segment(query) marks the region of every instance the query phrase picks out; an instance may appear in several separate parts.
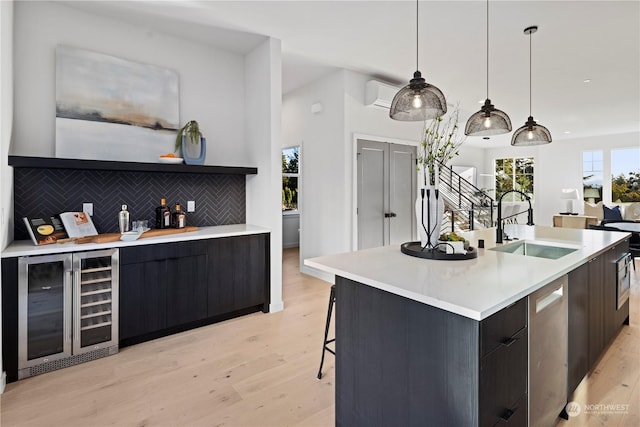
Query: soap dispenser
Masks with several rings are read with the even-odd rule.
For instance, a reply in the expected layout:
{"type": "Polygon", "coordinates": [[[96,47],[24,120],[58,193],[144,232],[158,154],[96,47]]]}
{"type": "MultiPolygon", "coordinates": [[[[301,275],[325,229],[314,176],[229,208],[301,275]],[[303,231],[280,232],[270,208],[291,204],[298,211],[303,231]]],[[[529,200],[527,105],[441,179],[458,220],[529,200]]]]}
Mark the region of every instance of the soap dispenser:
{"type": "Polygon", "coordinates": [[[129,218],[130,214],[127,209],[127,205],[123,204],[121,208],[121,210],[118,215],[118,221],[120,233],[123,233],[129,231],[129,218]]]}

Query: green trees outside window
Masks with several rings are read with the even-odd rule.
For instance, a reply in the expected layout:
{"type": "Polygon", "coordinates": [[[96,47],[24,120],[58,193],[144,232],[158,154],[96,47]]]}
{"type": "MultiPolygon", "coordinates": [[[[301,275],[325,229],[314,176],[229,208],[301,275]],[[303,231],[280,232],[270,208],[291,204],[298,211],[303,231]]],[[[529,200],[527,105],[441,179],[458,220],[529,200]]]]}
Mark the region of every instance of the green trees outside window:
{"type": "Polygon", "coordinates": [[[640,202],[640,148],[631,148],[627,149],[611,150],[611,201],[615,203],[618,202],[640,202]]]}
{"type": "MultiPolygon", "coordinates": [[[[512,190],[519,190],[526,194],[533,199],[534,197],[534,157],[524,157],[520,158],[504,158],[495,160],[495,179],[496,201],[506,192],[512,190]]],[[[512,193],[504,197],[503,201],[520,201],[521,197],[516,193],[512,193]]]]}
{"type": "Polygon", "coordinates": [[[300,170],[299,159],[299,147],[290,147],[282,150],[282,211],[296,211],[298,208],[298,198],[299,192],[298,183],[300,170]]]}

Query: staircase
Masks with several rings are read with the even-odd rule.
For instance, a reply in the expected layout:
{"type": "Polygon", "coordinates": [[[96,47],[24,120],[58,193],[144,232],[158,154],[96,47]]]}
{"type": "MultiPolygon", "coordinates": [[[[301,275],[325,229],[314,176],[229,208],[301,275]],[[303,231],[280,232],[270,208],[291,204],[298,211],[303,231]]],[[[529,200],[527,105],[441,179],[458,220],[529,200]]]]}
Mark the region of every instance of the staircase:
{"type": "Polygon", "coordinates": [[[450,168],[440,163],[440,182],[439,189],[445,203],[445,217],[441,230],[460,231],[464,231],[473,230],[479,228],[487,228],[493,226],[494,220],[494,209],[497,205],[495,201],[487,194],[459,175],[450,168]]]}

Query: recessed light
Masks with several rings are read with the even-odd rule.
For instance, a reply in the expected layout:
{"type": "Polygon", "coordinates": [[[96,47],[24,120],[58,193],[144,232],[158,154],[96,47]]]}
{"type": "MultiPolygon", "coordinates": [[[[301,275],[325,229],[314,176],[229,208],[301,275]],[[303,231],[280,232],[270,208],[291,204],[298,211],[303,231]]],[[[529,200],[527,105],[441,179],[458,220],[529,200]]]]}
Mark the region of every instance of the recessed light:
{"type": "Polygon", "coordinates": [[[591,81],[591,79],[584,79],[583,82],[586,83],[590,83],[591,81]]]}
{"type": "Polygon", "coordinates": [[[479,99],[478,104],[484,104],[484,100],[480,100],[479,99]]]}
{"type": "Polygon", "coordinates": [[[569,130],[565,131],[564,130],[564,134],[571,134],[571,131],[567,131],[569,130]]]}

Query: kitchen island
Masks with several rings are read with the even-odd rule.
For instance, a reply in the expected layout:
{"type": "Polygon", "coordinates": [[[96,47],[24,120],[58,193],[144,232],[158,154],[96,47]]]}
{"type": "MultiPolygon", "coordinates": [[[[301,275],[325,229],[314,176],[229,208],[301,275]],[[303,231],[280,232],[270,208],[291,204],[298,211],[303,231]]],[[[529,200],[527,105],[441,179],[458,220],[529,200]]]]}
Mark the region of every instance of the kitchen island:
{"type": "MultiPolygon", "coordinates": [[[[528,296],[555,280],[568,275],[569,338],[568,375],[584,376],[624,322],[628,322],[628,301],[619,308],[615,306],[615,259],[628,250],[628,233],[512,225],[505,230],[511,237],[571,249],[569,253],[555,260],[495,251],[495,228],[465,234],[474,247],[481,238],[486,244],[475,259],[460,261],[441,261],[416,258],[401,253],[397,245],[304,260],[306,265],[336,275],[336,426],[419,425],[485,426],[508,422],[513,425],[528,425],[528,296]],[[574,332],[598,335],[598,339],[573,340],[574,332]],[[591,274],[575,274],[590,265],[597,266],[591,274]],[[591,351],[581,346],[596,341],[602,344],[591,351]],[[581,355],[586,352],[594,354],[584,364],[581,355]],[[591,299],[582,291],[591,290],[591,299]]],[[[570,396],[575,379],[567,381],[566,395],[570,396]]]]}

